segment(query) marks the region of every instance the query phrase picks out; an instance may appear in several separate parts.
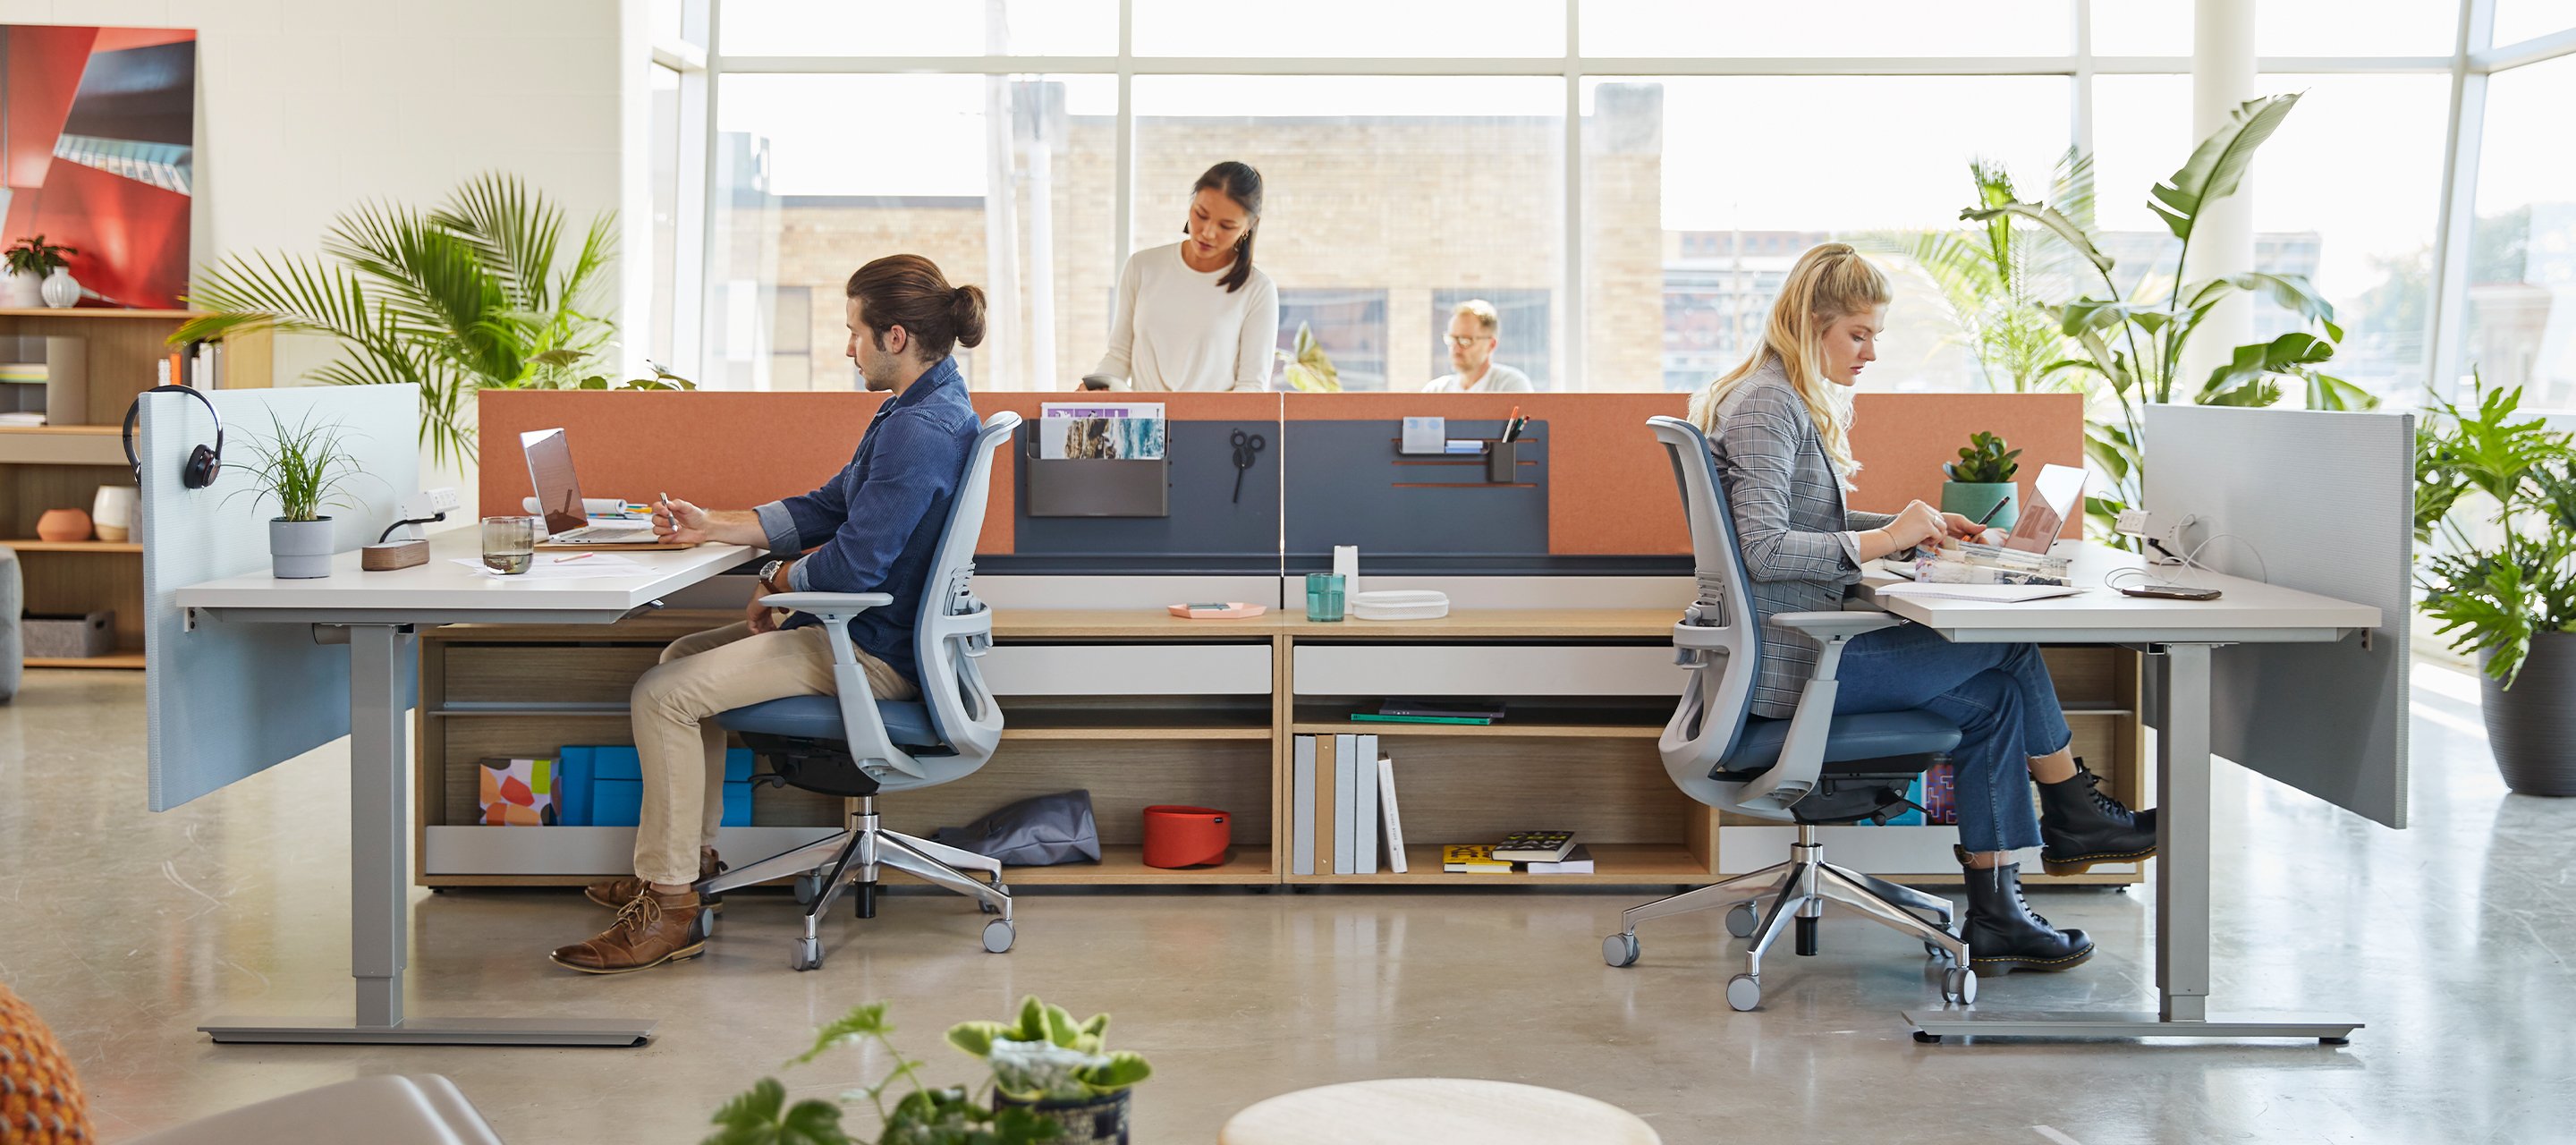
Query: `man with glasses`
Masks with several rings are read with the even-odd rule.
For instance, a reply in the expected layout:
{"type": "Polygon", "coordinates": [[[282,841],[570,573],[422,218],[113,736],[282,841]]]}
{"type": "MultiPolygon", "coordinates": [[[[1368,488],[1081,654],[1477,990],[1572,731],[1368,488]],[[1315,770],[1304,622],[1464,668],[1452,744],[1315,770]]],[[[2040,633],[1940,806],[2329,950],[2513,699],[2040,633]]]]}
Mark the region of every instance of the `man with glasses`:
{"type": "Polygon", "coordinates": [[[1522,371],[1492,360],[1499,347],[1499,313],[1489,301],[1472,298],[1455,306],[1446,339],[1454,372],[1434,380],[1423,391],[1427,393],[1474,393],[1531,392],[1535,387],[1522,371]]]}

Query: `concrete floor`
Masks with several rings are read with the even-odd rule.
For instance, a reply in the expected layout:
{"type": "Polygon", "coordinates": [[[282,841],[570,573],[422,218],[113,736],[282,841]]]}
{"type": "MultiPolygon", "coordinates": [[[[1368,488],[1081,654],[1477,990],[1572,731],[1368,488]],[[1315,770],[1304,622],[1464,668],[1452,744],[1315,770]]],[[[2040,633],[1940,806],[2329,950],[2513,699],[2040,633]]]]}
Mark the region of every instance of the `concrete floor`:
{"type": "MultiPolygon", "coordinates": [[[[543,951],[600,927],[606,915],[569,892],[415,893],[410,1007],[415,1014],[657,1014],[658,1039],[635,1051],[214,1046],[191,1027],[213,1013],[348,1012],[345,755],[327,748],[165,815],[145,813],[140,674],[39,671],[0,713],[0,977],[44,1013],[75,1056],[108,1140],[362,1073],[433,1072],[452,1077],[510,1142],[698,1141],[718,1103],[764,1074],[780,1074],[798,1096],[828,1097],[883,1070],[853,1050],[780,1073],[814,1026],[863,1001],[884,1000],[931,1079],[964,1083],[976,1068],[938,1038],[956,1020],[1001,1016],[1025,992],[1116,1017],[1112,1043],[1147,1053],[1159,1072],[1137,1094],[1139,1142],[1207,1142],[1231,1112],[1272,1094],[1341,1080],[1408,1075],[1481,1076],[1572,1089],[1636,1111],[1673,1143],[1758,1140],[1957,1142],[2334,1141],[2535,1141],[2576,1139],[2576,984],[2565,952],[2576,947],[2576,803],[2506,795],[2487,757],[2471,678],[2427,663],[2417,673],[2412,831],[2392,832],[2224,766],[2219,777],[2216,1008],[2347,1009],[2371,1023],[2350,1045],[2131,1043],[1915,1045],[1895,1013],[1933,1004],[1915,943],[1851,918],[1827,920],[1821,958],[1775,957],[1761,1013],[1729,1012],[1721,984],[1737,967],[1714,914],[1650,924],[1638,967],[1605,969],[1598,940],[1643,892],[1028,894],[1014,953],[982,954],[976,913],[960,900],[896,895],[873,923],[836,919],[827,968],[801,975],[784,967],[795,910],[783,896],[738,897],[708,958],[642,975],[587,979],[551,968],[543,951]]],[[[2151,1008],[2152,890],[2038,892],[2038,910],[2098,935],[2103,952],[2076,973],[1988,980],[1982,1006],[2151,1008]]]]}

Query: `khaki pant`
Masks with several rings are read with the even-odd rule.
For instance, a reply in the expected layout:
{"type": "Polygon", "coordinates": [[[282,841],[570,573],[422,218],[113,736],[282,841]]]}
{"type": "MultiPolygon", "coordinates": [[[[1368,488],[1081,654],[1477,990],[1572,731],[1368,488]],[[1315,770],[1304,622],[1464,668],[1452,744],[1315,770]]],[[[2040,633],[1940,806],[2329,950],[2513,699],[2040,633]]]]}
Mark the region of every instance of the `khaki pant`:
{"type": "MultiPolygon", "coordinates": [[[[699,846],[713,844],[721,818],[725,733],[710,717],[724,711],[787,696],[834,693],[832,662],[826,631],[820,624],[754,635],[744,622],[675,640],[662,654],[660,665],[641,676],[631,694],[631,715],[642,775],[641,812],[634,853],[636,876],[652,882],[680,884],[697,880],[699,846]]],[[[868,682],[878,699],[903,700],[917,696],[916,686],[867,651],[853,648],[868,682]]]]}

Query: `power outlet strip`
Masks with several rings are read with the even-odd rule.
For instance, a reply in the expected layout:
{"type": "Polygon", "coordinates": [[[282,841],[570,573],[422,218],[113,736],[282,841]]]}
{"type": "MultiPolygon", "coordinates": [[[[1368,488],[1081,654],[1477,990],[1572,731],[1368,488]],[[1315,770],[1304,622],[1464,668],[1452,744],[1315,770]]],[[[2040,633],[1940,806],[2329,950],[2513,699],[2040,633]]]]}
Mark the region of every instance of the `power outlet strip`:
{"type": "Polygon", "coordinates": [[[2121,510],[2116,517],[2114,527],[2118,534],[2140,538],[2148,546],[2150,562],[2161,564],[2180,564],[2185,550],[2185,533],[2201,520],[2195,515],[2187,514],[2180,516],[2134,507],[2121,510]]]}

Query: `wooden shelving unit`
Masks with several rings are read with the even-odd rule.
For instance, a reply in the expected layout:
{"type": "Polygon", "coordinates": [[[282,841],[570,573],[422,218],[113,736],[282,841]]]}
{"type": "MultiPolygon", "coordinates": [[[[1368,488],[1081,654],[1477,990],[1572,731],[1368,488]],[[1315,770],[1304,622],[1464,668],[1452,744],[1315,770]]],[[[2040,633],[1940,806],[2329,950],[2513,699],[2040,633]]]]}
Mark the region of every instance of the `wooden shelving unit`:
{"type": "MultiPolygon", "coordinates": [[[[93,308],[53,309],[0,308],[0,337],[77,337],[85,343],[85,406],[81,423],[0,427],[0,537],[34,537],[37,517],[50,508],[90,509],[99,486],[133,484],[122,449],[119,423],[134,397],[157,382],[157,364],[168,356],[164,340],[195,312],[93,308]]],[[[142,545],[133,542],[0,540],[20,555],[28,612],[54,614],[114,611],[117,652],[89,659],[29,658],[29,668],[143,668],[142,545]]],[[[271,381],[270,337],[261,333],[231,340],[226,373],[230,388],[264,387],[271,381]]]]}
{"type": "MultiPolygon", "coordinates": [[[[1100,862],[1008,870],[1007,881],[1024,886],[1646,886],[1702,884],[1784,858],[1786,825],[1722,815],[1674,789],[1655,750],[1672,700],[1645,695],[1508,697],[1508,721],[1487,726],[1352,722],[1375,698],[1298,693],[1296,648],[1309,643],[1379,644],[1394,640],[1524,649],[1532,642],[1636,650],[1670,633],[1667,614],[1470,613],[1423,625],[1313,626],[1289,616],[1221,626],[1133,614],[1029,612],[997,616],[995,656],[1018,644],[1267,640],[1273,672],[1269,696],[1004,696],[1004,747],[970,779],[881,800],[887,826],[917,834],[970,821],[1016,799],[1079,787],[1090,792],[1105,855],[1100,862]],[[1373,734],[1395,764],[1408,872],[1294,875],[1290,870],[1296,832],[1316,827],[1290,822],[1297,735],[1373,734]],[[1572,829],[1595,858],[1590,875],[1452,874],[1440,870],[1441,845],[1489,840],[1513,829],[1572,829]],[[1139,846],[1140,808],[1161,802],[1223,808],[1234,815],[1234,849],[1222,864],[1179,871],[1144,867],[1139,846]]],[[[633,681],[673,638],[733,621],[733,612],[665,611],[612,626],[452,626],[423,633],[418,806],[424,827],[472,821],[475,762],[489,756],[550,756],[565,744],[631,742],[625,702],[633,681]]],[[[2051,648],[2047,653],[2082,754],[2118,797],[2140,806],[2145,796],[2137,654],[2112,648],[2051,648]]],[[[1932,883],[1958,879],[1948,853],[1955,827],[1841,827],[1838,845],[1884,858],[1880,873],[1932,883]]],[[[841,802],[764,788],[755,792],[755,826],[838,827],[841,802]]],[[[618,871],[544,871],[466,876],[424,866],[419,881],[444,886],[575,884],[618,871]]],[[[2109,870],[2066,879],[2031,874],[2031,883],[2137,883],[2142,874],[2109,870]]],[[[510,832],[514,843],[545,828],[470,828],[466,832],[510,832]]]]}

